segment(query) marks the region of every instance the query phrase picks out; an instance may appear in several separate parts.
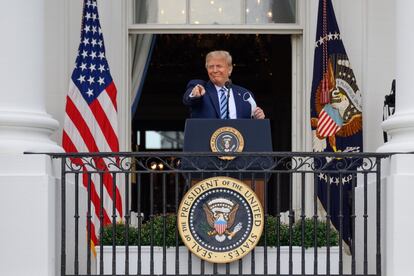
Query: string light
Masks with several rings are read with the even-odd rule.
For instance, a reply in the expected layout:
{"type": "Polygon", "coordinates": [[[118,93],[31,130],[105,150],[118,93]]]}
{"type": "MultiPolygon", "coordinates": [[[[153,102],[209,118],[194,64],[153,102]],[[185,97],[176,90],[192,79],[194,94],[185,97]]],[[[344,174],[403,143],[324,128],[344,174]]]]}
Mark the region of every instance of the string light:
{"type": "Polygon", "coordinates": [[[164,168],[164,164],[162,162],[158,163],[154,161],[155,162],[151,162],[150,167],[153,170],[163,170],[164,168]]]}
{"type": "Polygon", "coordinates": [[[257,4],[260,5],[261,1],[262,0],[257,0],[257,4]]]}
{"type": "Polygon", "coordinates": [[[222,7],[218,8],[218,10],[221,14],[222,11],[222,8],[220,8],[222,7]]]}
{"type": "Polygon", "coordinates": [[[182,10],[181,13],[184,14],[185,14],[185,10],[182,10]]]}
{"type": "Polygon", "coordinates": [[[271,11],[270,10],[267,14],[268,17],[271,18],[273,16],[271,11]]]}
{"type": "Polygon", "coordinates": [[[194,21],[194,24],[199,24],[199,21],[194,21]]]}
{"type": "Polygon", "coordinates": [[[163,9],[160,11],[161,15],[164,15],[164,10],[163,9]]]}
{"type": "Polygon", "coordinates": [[[209,2],[211,3],[209,4],[213,5],[214,3],[214,1],[213,0],[209,2]]]}
{"type": "Polygon", "coordinates": [[[249,13],[250,10],[247,8],[246,11],[246,13],[249,13]]]}

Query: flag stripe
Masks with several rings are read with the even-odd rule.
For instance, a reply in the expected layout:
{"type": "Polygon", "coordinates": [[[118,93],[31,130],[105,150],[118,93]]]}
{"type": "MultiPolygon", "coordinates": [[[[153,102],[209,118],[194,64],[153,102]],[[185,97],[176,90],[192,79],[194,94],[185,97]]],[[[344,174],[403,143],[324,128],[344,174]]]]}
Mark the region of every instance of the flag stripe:
{"type": "MultiPolygon", "coordinates": [[[[97,218],[100,218],[100,211],[101,209],[100,198],[95,188],[96,187],[95,183],[97,182],[91,180],[91,200],[93,204],[95,210],[95,214],[97,218]]],[[[103,210],[103,216],[104,226],[112,221],[108,215],[108,212],[104,207],[103,210]]],[[[83,181],[85,188],[87,188],[88,178],[88,176],[86,168],[83,168],[84,172],[83,177],[83,181]]]]}
{"type": "MultiPolygon", "coordinates": [[[[91,200],[94,206],[96,217],[99,218],[100,216],[99,209],[100,211],[100,199],[98,193],[96,192],[95,185],[91,185],[91,200]]],[[[78,152],[75,146],[65,131],[63,131],[63,141],[65,144],[65,150],[69,152],[78,152]]],[[[83,184],[87,189],[87,175],[86,173],[87,171],[85,166],[81,159],[77,158],[78,159],[72,158],[72,162],[80,166],[82,166],[83,172],[84,170],[83,179],[83,184]]],[[[105,209],[103,209],[104,217],[104,224],[110,223],[111,221],[105,209]]]]}
{"type": "Polygon", "coordinates": [[[113,128],[113,132],[115,128],[116,130],[118,125],[117,118],[117,111],[108,93],[101,93],[99,97],[97,99],[99,102],[106,115],[107,116],[105,116],[110,124],[111,128],[113,128]]]}
{"type": "Polygon", "coordinates": [[[73,123],[81,136],[86,148],[89,152],[97,152],[98,148],[93,137],[93,136],[82,115],[72,101],[71,98],[67,97],[66,112],[66,113],[73,123]]]}
{"type": "Polygon", "coordinates": [[[117,92],[114,82],[110,83],[108,87],[106,87],[106,90],[108,95],[111,100],[112,103],[116,113],[117,109],[117,107],[116,96],[117,92]]]}
{"type": "MultiPolygon", "coordinates": [[[[81,126],[84,128],[87,128],[97,134],[95,141],[97,147],[92,151],[88,146],[89,151],[94,152],[107,152],[111,151],[118,152],[119,150],[119,146],[117,142],[113,142],[112,147],[109,143],[107,139],[101,139],[106,136],[104,134],[107,128],[97,127],[100,121],[99,117],[94,114],[82,97],[77,96],[79,92],[78,88],[72,83],[72,88],[75,93],[74,95],[70,95],[74,106],[78,107],[82,112],[81,116],[84,118],[85,125],[81,126]]],[[[112,105],[108,103],[109,98],[102,95],[103,93],[97,99],[103,99],[99,101],[104,103],[105,108],[99,107],[100,110],[103,110],[112,117],[117,115],[116,111],[112,112],[114,110],[112,105]]],[[[114,133],[114,129],[117,129],[117,121],[113,119],[108,119],[105,123],[106,126],[109,122],[112,125],[111,132],[114,133]]],[[[116,134],[113,134],[116,138],[117,140],[116,134]]],[[[78,111],[79,115],[81,113],[78,111]]],[[[107,118],[109,116],[104,116],[107,118]]]]}
{"type": "MultiPolygon", "coordinates": [[[[85,123],[82,127],[88,129],[93,136],[96,147],[94,150],[88,150],[94,152],[107,152],[112,151],[110,147],[107,143],[101,128],[98,127],[98,123],[88,104],[85,101],[82,96],[79,97],[80,92],[77,86],[72,82],[72,88],[75,95],[70,95],[73,105],[77,107],[79,113],[85,123]]],[[[77,126],[78,130],[80,128],[77,126]]],[[[85,151],[88,149],[84,149],[85,151]]]]}
{"type": "Polygon", "coordinates": [[[114,151],[114,152],[118,151],[118,139],[107,117],[105,112],[102,108],[101,103],[100,105],[99,101],[95,101],[89,105],[96,119],[96,121],[100,127],[108,144],[110,148],[110,151],[114,151]]]}
{"type": "MultiPolygon", "coordinates": [[[[83,121],[82,118],[78,118],[81,128],[85,133],[78,132],[79,128],[74,125],[72,120],[69,118],[65,120],[65,128],[70,130],[68,137],[72,137],[71,133],[75,137],[89,137],[90,134],[89,129],[82,124],[83,121]]],[[[112,194],[113,196],[113,180],[111,174],[104,174],[104,185],[109,197],[113,199],[112,194]]],[[[116,208],[120,216],[122,216],[122,201],[119,189],[116,189],[116,196],[117,199],[116,204],[116,208]]],[[[89,146],[83,142],[88,141],[92,142],[94,140],[85,140],[85,138],[76,145],[76,148],[79,148],[79,144],[81,150],[87,150],[87,148],[94,147],[97,145],[95,144],[89,146]]],[[[97,170],[108,171],[107,164],[103,163],[98,159],[95,160],[97,170]]],[[[73,108],[72,112],[67,113],[67,115],[74,114],[75,119],[80,115],[75,106],[72,107],[70,99],[68,99],[69,103],[67,103],[68,108],[73,108]]],[[[68,152],[66,148],[64,149],[68,152]]],[[[108,160],[103,160],[106,162],[108,160]]]]}

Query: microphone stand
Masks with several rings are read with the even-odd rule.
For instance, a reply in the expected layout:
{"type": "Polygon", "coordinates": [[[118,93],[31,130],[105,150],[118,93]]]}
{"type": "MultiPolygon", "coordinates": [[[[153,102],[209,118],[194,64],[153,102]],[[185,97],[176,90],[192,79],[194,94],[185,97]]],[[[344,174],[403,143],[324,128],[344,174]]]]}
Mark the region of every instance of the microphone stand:
{"type": "Polygon", "coordinates": [[[227,110],[226,119],[230,119],[229,110],[230,112],[229,108],[230,94],[231,84],[231,80],[228,80],[225,84],[225,86],[227,90],[227,108],[226,106],[227,110]]]}

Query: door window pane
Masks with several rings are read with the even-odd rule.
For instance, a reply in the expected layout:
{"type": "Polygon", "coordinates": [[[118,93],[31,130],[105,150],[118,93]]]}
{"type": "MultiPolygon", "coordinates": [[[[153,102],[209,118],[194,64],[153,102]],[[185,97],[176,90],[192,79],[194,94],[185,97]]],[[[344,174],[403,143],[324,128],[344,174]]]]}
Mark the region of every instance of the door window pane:
{"type": "Polygon", "coordinates": [[[242,11],[242,7],[241,3],[244,1],[236,0],[190,0],[190,24],[244,24],[244,12],[242,11]]]}
{"type": "Polygon", "coordinates": [[[184,136],[183,132],[179,131],[146,131],[145,133],[145,137],[146,141],[145,146],[146,149],[158,149],[156,150],[165,149],[182,149],[184,136]]]}
{"type": "Polygon", "coordinates": [[[140,24],[150,23],[151,24],[157,23],[160,24],[185,24],[187,16],[187,9],[186,0],[135,0],[135,23],[140,24]]]}
{"type": "Polygon", "coordinates": [[[281,23],[295,23],[296,19],[296,0],[247,0],[246,11],[246,24],[258,24],[281,23]]]}
{"type": "Polygon", "coordinates": [[[151,24],[219,24],[223,25],[228,24],[262,24],[285,23],[296,23],[296,0],[188,0],[135,0],[135,23],[142,24],[150,23],[151,24]]]}

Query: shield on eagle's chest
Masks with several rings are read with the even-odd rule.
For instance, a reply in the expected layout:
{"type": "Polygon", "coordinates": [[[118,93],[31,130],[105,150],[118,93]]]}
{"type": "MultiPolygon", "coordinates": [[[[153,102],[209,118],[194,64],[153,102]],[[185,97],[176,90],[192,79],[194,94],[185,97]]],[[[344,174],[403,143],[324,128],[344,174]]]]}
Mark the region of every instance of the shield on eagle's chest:
{"type": "Polygon", "coordinates": [[[227,227],[227,221],[222,218],[220,218],[215,221],[214,226],[215,230],[217,231],[219,235],[221,235],[226,231],[227,227]]]}

